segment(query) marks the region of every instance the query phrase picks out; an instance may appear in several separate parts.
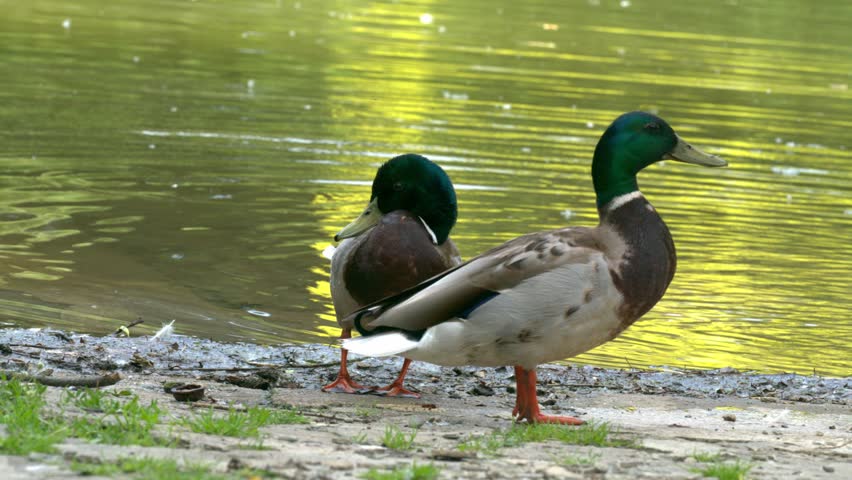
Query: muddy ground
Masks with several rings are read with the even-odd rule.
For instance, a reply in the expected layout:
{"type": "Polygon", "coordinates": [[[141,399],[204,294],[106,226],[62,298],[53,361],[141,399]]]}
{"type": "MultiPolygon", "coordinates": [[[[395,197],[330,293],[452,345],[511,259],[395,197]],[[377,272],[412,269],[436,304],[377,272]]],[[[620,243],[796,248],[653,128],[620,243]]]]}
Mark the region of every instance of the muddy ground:
{"type": "MultiPolygon", "coordinates": [[[[463,440],[510,426],[515,383],[510,369],[446,368],[415,362],[406,385],[423,393],[420,399],[322,393],[318,388],[334,377],[339,350],[325,345],[280,345],[224,344],[177,335],[161,342],[140,338],[95,337],[49,330],[0,329],[0,369],[61,376],[119,373],[122,380],[106,389],[130,390],[146,402],[155,398],[173,419],[187,414],[195,407],[175,401],[161,386],[166,381],[202,383],[206,390],[205,404],[248,406],[296,406],[312,421],[308,424],[264,426],[261,450],[249,448],[257,441],[198,434],[172,428],[168,434],[180,436],[180,448],[94,445],[71,439],[59,445],[60,455],[0,456],[0,479],[75,478],[66,465],[72,460],[108,462],[126,456],[141,455],[214,465],[218,471],[250,466],[288,478],[325,479],[357,478],[372,467],[384,471],[402,465],[433,463],[441,469],[441,478],[687,479],[701,478],[695,453],[718,453],[725,462],[741,461],[752,465],[748,478],[852,479],[852,380],[798,375],[759,375],[732,370],[688,371],[666,368],[630,371],[556,365],[539,366],[539,399],[545,412],[566,414],[610,424],[617,438],[633,441],[630,447],[591,447],[549,442],[501,449],[498,456],[460,452],[457,447],[463,440]],[[418,428],[413,451],[399,452],[381,446],[386,425],[418,428]]],[[[392,380],[401,362],[397,359],[357,359],[351,370],[357,381],[384,386],[392,380]]],[[[56,402],[62,389],[49,388],[48,399],[56,402]]]]}

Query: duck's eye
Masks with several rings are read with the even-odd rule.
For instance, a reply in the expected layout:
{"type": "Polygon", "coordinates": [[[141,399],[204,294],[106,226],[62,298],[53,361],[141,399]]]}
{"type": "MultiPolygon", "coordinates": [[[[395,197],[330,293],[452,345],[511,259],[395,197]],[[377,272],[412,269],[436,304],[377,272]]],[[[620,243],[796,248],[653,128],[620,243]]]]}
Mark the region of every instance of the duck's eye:
{"type": "Polygon", "coordinates": [[[397,182],[393,184],[393,190],[398,192],[404,190],[404,186],[402,182],[397,182]]]}
{"type": "Polygon", "coordinates": [[[652,121],[644,125],[645,130],[650,130],[654,131],[659,130],[660,126],[657,122],[652,121]]]}

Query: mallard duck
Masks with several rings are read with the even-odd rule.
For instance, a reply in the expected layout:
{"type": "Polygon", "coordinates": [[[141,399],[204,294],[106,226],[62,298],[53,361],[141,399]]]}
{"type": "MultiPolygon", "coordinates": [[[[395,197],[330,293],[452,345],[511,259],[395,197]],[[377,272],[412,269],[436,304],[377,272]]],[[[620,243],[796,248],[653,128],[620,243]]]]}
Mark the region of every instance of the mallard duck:
{"type": "Polygon", "coordinates": [[[638,189],[636,173],[658,160],[669,159],[712,167],[726,166],[725,160],[699,151],[681,139],[663,119],[649,113],[631,112],[618,117],[606,130],[596,146],[591,170],[600,222],[596,227],[570,227],[525,235],[505,243],[400,294],[352,313],[349,319],[362,336],[344,341],[343,346],[351,351],[368,356],[397,355],[441,365],[514,366],[518,392],[512,417],[532,423],[582,424],[576,417],[542,415],[537,401],[535,368],[538,364],[573,357],[615,338],[656,304],[664,294],[676,271],[675,246],[666,224],[638,189]]]}
{"type": "MultiPolygon", "coordinates": [[[[459,252],[448,236],[457,219],[457,205],[455,192],[451,180],[441,167],[421,155],[405,154],[391,159],[379,168],[372,183],[372,194],[369,204],[360,216],[335,236],[335,241],[341,241],[332,258],[330,285],[335,312],[342,330],[342,338],[350,338],[352,324],[344,319],[352,312],[375,301],[398,293],[449,268],[461,264],[459,252]]],[[[352,381],[347,368],[347,351],[342,349],[340,369],[337,380],[323,387],[323,391],[355,393],[379,392],[389,396],[420,396],[402,387],[411,359],[405,359],[399,376],[391,385],[381,388],[366,388],[352,381]]]]}

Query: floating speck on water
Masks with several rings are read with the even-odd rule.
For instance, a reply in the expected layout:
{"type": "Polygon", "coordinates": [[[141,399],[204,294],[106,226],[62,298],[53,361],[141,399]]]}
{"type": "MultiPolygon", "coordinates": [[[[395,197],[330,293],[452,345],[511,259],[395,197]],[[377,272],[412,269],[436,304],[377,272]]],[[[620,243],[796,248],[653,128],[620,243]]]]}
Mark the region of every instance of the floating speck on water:
{"type": "Polygon", "coordinates": [[[307,104],[302,107],[306,110],[310,110],[312,109],[312,105],[308,104],[307,104]]]}
{"type": "Polygon", "coordinates": [[[442,91],[442,94],[443,98],[453,100],[468,100],[469,98],[468,94],[464,93],[457,93],[448,91],[444,90],[446,91],[442,91]]]}
{"type": "Polygon", "coordinates": [[[780,137],[776,137],[775,139],[775,143],[777,144],[781,144],[783,141],[784,140],[780,137]]]}
{"type": "Polygon", "coordinates": [[[587,128],[591,128],[590,129],[595,127],[595,124],[593,122],[589,121],[590,122],[586,122],[586,123],[587,128]]]}
{"type": "Polygon", "coordinates": [[[624,56],[626,53],[626,49],[623,47],[617,47],[616,50],[617,55],[622,56],[624,56]]]}
{"type": "Polygon", "coordinates": [[[248,79],[246,83],[248,91],[249,90],[253,90],[255,86],[255,80],[253,79],[248,79]]]}
{"type": "Polygon", "coordinates": [[[787,204],[791,204],[793,200],[793,196],[791,194],[787,194],[786,197],[787,204]]]}
{"type": "Polygon", "coordinates": [[[289,36],[291,37],[295,37],[296,35],[296,31],[292,30],[289,31],[289,36]]]}
{"type": "Polygon", "coordinates": [[[852,209],[846,209],[845,211],[844,209],[844,214],[847,215],[852,215],[852,209]]]}
{"type": "Polygon", "coordinates": [[[788,141],[785,145],[790,148],[792,148],[796,147],[796,143],[792,141],[788,141]]]}
{"type": "Polygon", "coordinates": [[[133,63],[139,63],[141,59],[140,58],[139,56],[133,56],[132,59],[133,63]]]}
{"type": "Polygon", "coordinates": [[[564,210],[559,213],[567,220],[569,220],[574,216],[574,212],[572,210],[568,209],[564,210]]]}
{"type": "Polygon", "coordinates": [[[809,323],[804,323],[803,326],[808,327],[817,327],[818,325],[819,324],[809,323]]]}
{"type": "Polygon", "coordinates": [[[503,110],[510,110],[512,109],[512,105],[510,104],[503,104],[502,107],[503,110]]]}
{"type": "Polygon", "coordinates": [[[443,25],[442,25],[438,27],[438,32],[441,33],[445,33],[446,31],[446,27],[443,25]]]}
{"type": "Polygon", "coordinates": [[[149,144],[148,147],[149,149],[153,149],[152,150],[157,148],[156,145],[157,144],[149,144]]]}
{"type": "Polygon", "coordinates": [[[170,258],[174,260],[180,260],[184,259],[185,256],[184,253],[182,253],[178,252],[171,255],[170,258]]]}
{"type": "Polygon", "coordinates": [[[247,309],[246,312],[252,315],[254,315],[260,317],[271,317],[271,314],[266,312],[254,309],[247,309]]]}
{"type": "Polygon", "coordinates": [[[829,173],[829,171],[821,169],[805,168],[794,167],[780,166],[774,166],[770,168],[773,173],[778,174],[785,176],[797,176],[803,174],[825,175],[829,173]]]}
{"type": "Polygon", "coordinates": [[[211,196],[211,199],[218,200],[228,200],[232,199],[232,195],[230,194],[216,194],[211,196]]]}
{"type": "Polygon", "coordinates": [[[293,8],[296,9],[300,9],[302,5],[301,4],[300,2],[296,2],[293,4],[293,8]]]}
{"type": "Polygon", "coordinates": [[[765,93],[768,94],[772,94],[772,89],[766,89],[765,93]]]}
{"type": "Polygon", "coordinates": [[[69,30],[71,27],[71,19],[69,18],[67,18],[63,20],[61,24],[64,29],[69,30]]]}
{"type": "Polygon", "coordinates": [[[177,189],[179,186],[179,184],[175,183],[171,185],[172,190],[173,189],[177,189]]]}
{"type": "Polygon", "coordinates": [[[525,153],[529,153],[531,152],[531,148],[529,147],[521,147],[521,152],[525,153]]]}
{"type": "Polygon", "coordinates": [[[425,13],[420,15],[419,19],[422,24],[432,24],[434,20],[434,18],[432,14],[428,13],[425,13]]]}
{"type": "Polygon", "coordinates": [[[170,108],[170,112],[174,113],[178,111],[178,107],[177,106],[173,106],[171,107],[170,108]]]}
{"type": "Polygon", "coordinates": [[[623,8],[628,8],[632,5],[631,4],[630,0],[621,0],[620,5],[623,8]]]}

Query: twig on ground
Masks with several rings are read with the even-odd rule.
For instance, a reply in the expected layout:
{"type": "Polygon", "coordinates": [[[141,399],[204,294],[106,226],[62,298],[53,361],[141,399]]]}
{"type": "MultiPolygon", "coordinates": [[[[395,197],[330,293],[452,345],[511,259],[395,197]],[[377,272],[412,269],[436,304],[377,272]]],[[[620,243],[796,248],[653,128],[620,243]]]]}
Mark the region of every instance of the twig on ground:
{"type": "Polygon", "coordinates": [[[0,371],[0,376],[38,383],[48,386],[59,387],[75,386],[82,387],[96,388],[113,385],[122,379],[118,373],[112,373],[100,376],[79,376],[57,377],[38,375],[32,375],[20,372],[10,371],[0,371]]]}

